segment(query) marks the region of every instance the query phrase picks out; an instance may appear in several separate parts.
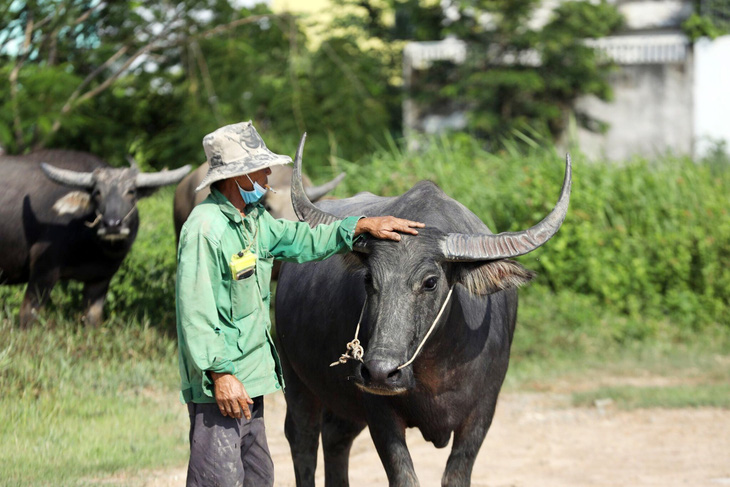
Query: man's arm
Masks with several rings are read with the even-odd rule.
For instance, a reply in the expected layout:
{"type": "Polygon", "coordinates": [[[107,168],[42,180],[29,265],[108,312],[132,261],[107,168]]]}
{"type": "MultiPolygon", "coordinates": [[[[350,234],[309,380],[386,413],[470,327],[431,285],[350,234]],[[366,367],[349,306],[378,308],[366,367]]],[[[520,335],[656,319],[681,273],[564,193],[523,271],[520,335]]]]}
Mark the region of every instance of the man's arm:
{"type": "Polygon", "coordinates": [[[401,237],[398,232],[406,233],[414,235],[418,234],[417,228],[421,228],[426,227],[424,223],[412,221],[391,216],[385,216],[381,217],[366,217],[358,220],[355,230],[354,236],[356,237],[363,233],[369,233],[377,238],[384,239],[388,239],[396,241],[400,241],[401,237]]]}
{"type": "Polygon", "coordinates": [[[266,211],[263,215],[268,230],[267,235],[267,246],[270,252],[278,259],[289,262],[303,262],[315,260],[321,260],[347,249],[351,249],[353,240],[356,236],[366,232],[372,233],[376,238],[384,238],[400,241],[400,236],[397,231],[417,235],[415,228],[425,227],[422,223],[396,218],[391,216],[379,217],[349,217],[333,223],[318,225],[313,229],[305,222],[295,222],[274,219],[266,211]]]}

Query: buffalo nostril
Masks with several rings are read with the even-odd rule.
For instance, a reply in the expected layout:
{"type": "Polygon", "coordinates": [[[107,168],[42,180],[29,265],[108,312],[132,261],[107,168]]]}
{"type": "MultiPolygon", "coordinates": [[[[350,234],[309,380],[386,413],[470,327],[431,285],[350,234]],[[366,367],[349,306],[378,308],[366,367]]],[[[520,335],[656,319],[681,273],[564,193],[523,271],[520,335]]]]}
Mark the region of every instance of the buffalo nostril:
{"type": "Polygon", "coordinates": [[[397,381],[401,375],[401,370],[398,369],[395,362],[379,360],[371,360],[364,363],[361,370],[362,379],[367,383],[385,383],[397,381]]]}
{"type": "Polygon", "coordinates": [[[361,376],[363,380],[365,383],[369,383],[371,378],[370,375],[368,368],[363,365],[361,368],[361,376]]]}

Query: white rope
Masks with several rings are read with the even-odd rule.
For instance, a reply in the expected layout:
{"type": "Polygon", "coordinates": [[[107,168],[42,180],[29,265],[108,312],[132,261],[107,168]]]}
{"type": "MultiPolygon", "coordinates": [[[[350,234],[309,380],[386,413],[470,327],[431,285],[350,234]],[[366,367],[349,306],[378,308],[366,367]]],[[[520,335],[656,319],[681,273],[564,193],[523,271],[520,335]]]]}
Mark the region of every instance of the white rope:
{"type": "MultiPolygon", "coordinates": [[[[94,221],[92,222],[84,222],[84,223],[87,227],[92,228],[96,226],[101,220],[103,216],[97,209],[96,211],[96,215],[97,215],[94,221]]],[[[136,208],[134,205],[129,212],[122,218],[122,221],[126,220],[133,212],[136,208]]]]}
{"type": "MultiPolygon", "coordinates": [[[[338,360],[330,364],[330,367],[345,363],[349,360],[353,359],[362,362],[362,358],[364,354],[364,350],[358,338],[359,332],[367,301],[366,299],[361,312],[357,325],[354,339],[346,345],[347,352],[341,355],[338,360]]],[[[449,301],[453,291],[453,285],[449,290],[445,300],[441,308],[434,321],[411,358],[406,362],[398,367],[397,370],[401,370],[411,364],[420,352],[442,315],[449,301]]]]}
{"type": "Polygon", "coordinates": [[[364,350],[358,338],[360,326],[367,302],[367,298],[366,297],[357,325],[354,340],[346,344],[347,352],[341,355],[341,357],[336,361],[330,364],[331,367],[341,364],[345,364],[348,360],[353,359],[362,362],[362,358],[364,354],[364,350]],[[348,354],[352,351],[352,355],[348,354]]]}
{"type": "Polygon", "coordinates": [[[449,290],[449,292],[437,316],[415,352],[411,358],[411,359],[406,362],[398,367],[397,370],[401,370],[412,363],[420,352],[426,341],[435,327],[441,317],[452,294],[453,286],[449,290]]]}
{"type": "Polygon", "coordinates": [[[84,222],[84,223],[87,227],[92,228],[96,226],[100,221],[102,217],[102,214],[97,211],[97,215],[94,221],[92,222],[84,222]]]}

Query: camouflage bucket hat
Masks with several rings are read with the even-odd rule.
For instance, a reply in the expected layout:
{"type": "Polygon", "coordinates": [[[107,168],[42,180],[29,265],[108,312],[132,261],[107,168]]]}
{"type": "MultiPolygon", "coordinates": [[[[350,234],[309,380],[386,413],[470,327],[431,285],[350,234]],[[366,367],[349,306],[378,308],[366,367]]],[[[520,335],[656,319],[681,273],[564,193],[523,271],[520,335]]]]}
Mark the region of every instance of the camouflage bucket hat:
{"type": "Polygon", "coordinates": [[[253,172],[276,165],[291,163],[292,159],[288,156],[275,154],[268,149],[263,140],[250,121],[222,127],[204,137],[203,144],[209,166],[208,172],[195,191],[197,192],[217,181],[253,172]]]}

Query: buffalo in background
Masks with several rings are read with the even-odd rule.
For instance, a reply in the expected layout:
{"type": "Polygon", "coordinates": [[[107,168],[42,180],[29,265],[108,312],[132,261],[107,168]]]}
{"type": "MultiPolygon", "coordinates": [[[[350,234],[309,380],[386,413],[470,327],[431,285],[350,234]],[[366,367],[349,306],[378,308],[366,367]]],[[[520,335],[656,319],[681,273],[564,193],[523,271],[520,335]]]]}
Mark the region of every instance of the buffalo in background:
{"type": "Polygon", "coordinates": [[[353,439],[367,426],[392,486],[414,486],[419,484],[405,440],[405,428],[415,427],[438,448],[446,447],[453,435],[452,449],[441,481],[444,486],[469,486],[474,462],[491,423],[508,364],[517,315],[517,287],[532,280],[533,273],[509,258],[529,253],[547,242],[559,229],[567,213],[571,184],[571,164],[568,156],[562,191],[557,205],[544,220],[528,230],[494,235],[476,215],[429,181],[422,181],[398,197],[381,197],[366,192],[347,199],[323,201],[316,207],[307,201],[299,183],[303,138],[296,156],[292,198],[297,215],[312,226],[352,215],[378,216],[389,215],[425,223],[418,236],[402,235],[401,242],[363,238],[357,239],[353,253],[335,256],[322,262],[282,265],[276,295],[277,337],[287,389],[285,432],[290,445],[298,487],[313,486],[319,439],[321,433],[325,467],[325,485],[349,485],[348,462],[353,439]]]}
{"type": "MultiPolygon", "coordinates": [[[[175,231],[178,239],[183,225],[195,206],[204,200],[210,192],[210,188],[205,188],[196,194],[195,190],[209,170],[209,165],[206,161],[194,171],[187,175],[178,185],[175,192],[173,207],[175,231]]],[[[277,193],[267,192],[264,198],[263,203],[267,210],[276,218],[282,218],[296,221],[297,217],[292,207],[290,186],[292,178],[292,167],[283,165],[278,165],[270,168],[272,172],[268,179],[270,187],[274,189],[277,193]]],[[[311,201],[317,201],[335,188],[346,175],[342,173],[332,180],[318,186],[313,186],[310,180],[305,175],[303,183],[306,193],[311,201]]]]}
{"type": "Polygon", "coordinates": [[[190,166],[153,173],[141,173],[134,163],[130,168],[113,168],[101,159],[89,153],[63,150],[44,150],[21,156],[0,155],[0,284],[28,283],[19,316],[21,326],[26,328],[31,323],[59,280],[75,280],[83,282],[84,321],[90,325],[97,325],[102,321],[103,307],[110,281],[132,246],[138,230],[139,220],[136,204],[139,199],[149,195],[161,186],[178,183],[190,170],[190,166]]]}

